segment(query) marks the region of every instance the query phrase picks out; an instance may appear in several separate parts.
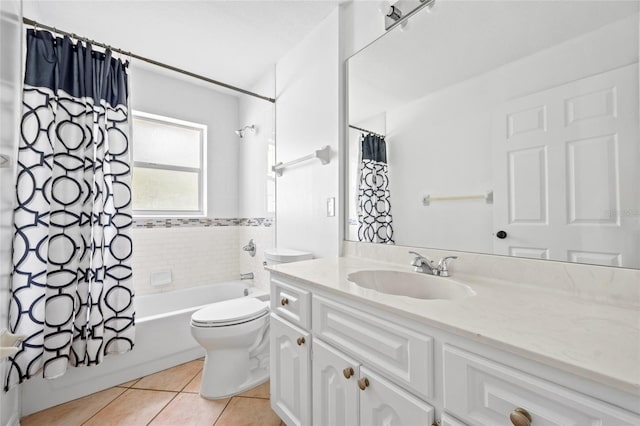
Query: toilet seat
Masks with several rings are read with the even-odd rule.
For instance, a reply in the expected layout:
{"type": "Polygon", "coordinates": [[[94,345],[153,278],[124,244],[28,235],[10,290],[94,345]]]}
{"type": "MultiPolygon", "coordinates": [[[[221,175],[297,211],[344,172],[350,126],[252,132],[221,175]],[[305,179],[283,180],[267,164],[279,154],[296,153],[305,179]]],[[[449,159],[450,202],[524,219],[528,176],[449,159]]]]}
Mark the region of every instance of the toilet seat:
{"type": "Polygon", "coordinates": [[[198,327],[219,327],[235,325],[251,321],[261,317],[267,315],[269,311],[269,303],[250,297],[232,299],[214,303],[195,312],[191,318],[191,325],[198,327]]]}

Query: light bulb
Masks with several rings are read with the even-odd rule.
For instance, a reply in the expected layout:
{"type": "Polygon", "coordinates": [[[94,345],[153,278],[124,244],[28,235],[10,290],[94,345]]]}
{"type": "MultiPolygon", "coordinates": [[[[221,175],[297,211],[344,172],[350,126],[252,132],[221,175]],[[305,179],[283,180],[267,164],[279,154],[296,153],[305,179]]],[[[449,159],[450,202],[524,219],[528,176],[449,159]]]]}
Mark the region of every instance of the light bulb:
{"type": "Polygon", "coordinates": [[[380,14],[387,15],[389,12],[389,8],[390,10],[391,5],[389,1],[381,1],[378,6],[378,10],[380,14]]]}

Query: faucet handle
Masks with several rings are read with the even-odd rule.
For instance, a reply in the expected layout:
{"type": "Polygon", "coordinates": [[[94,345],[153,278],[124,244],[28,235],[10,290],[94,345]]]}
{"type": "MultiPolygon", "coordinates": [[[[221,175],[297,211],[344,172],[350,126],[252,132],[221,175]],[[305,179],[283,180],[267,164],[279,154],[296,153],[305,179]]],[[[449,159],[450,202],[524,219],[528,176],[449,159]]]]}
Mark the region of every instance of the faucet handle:
{"type": "Polygon", "coordinates": [[[412,266],[420,267],[421,265],[421,259],[425,259],[424,260],[429,263],[432,263],[432,261],[424,256],[414,251],[409,251],[409,254],[411,254],[415,256],[411,263],[412,266]]]}
{"type": "Polygon", "coordinates": [[[456,259],[459,257],[455,256],[446,256],[439,260],[438,267],[439,275],[443,277],[448,277],[449,275],[447,261],[450,259],[456,259]]]}

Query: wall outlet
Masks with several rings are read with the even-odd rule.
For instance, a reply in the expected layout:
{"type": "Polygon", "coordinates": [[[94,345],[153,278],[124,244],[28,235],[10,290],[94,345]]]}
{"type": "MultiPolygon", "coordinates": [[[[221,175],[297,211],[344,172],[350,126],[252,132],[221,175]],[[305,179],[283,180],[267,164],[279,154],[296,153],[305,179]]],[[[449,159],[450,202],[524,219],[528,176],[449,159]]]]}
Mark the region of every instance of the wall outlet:
{"type": "Polygon", "coordinates": [[[162,271],[156,271],[150,273],[150,285],[154,287],[166,286],[172,283],[172,274],[171,270],[164,270],[162,271]]]}
{"type": "Polygon", "coordinates": [[[331,197],[327,199],[327,217],[334,217],[335,215],[335,197],[331,197]]]}

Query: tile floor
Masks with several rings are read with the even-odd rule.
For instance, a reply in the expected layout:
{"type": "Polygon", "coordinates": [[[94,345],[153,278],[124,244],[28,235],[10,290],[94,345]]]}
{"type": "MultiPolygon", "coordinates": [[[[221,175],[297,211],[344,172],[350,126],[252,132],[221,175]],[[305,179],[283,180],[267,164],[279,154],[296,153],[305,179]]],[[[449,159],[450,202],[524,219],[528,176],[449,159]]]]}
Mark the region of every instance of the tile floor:
{"type": "Polygon", "coordinates": [[[77,425],[122,426],[150,425],[155,426],[193,425],[222,426],[280,426],[284,425],[270,407],[268,382],[234,397],[222,400],[209,400],[199,397],[199,390],[203,364],[202,359],[193,361],[98,392],[91,395],[35,413],[21,419],[21,426],[73,426],[77,425]]]}

